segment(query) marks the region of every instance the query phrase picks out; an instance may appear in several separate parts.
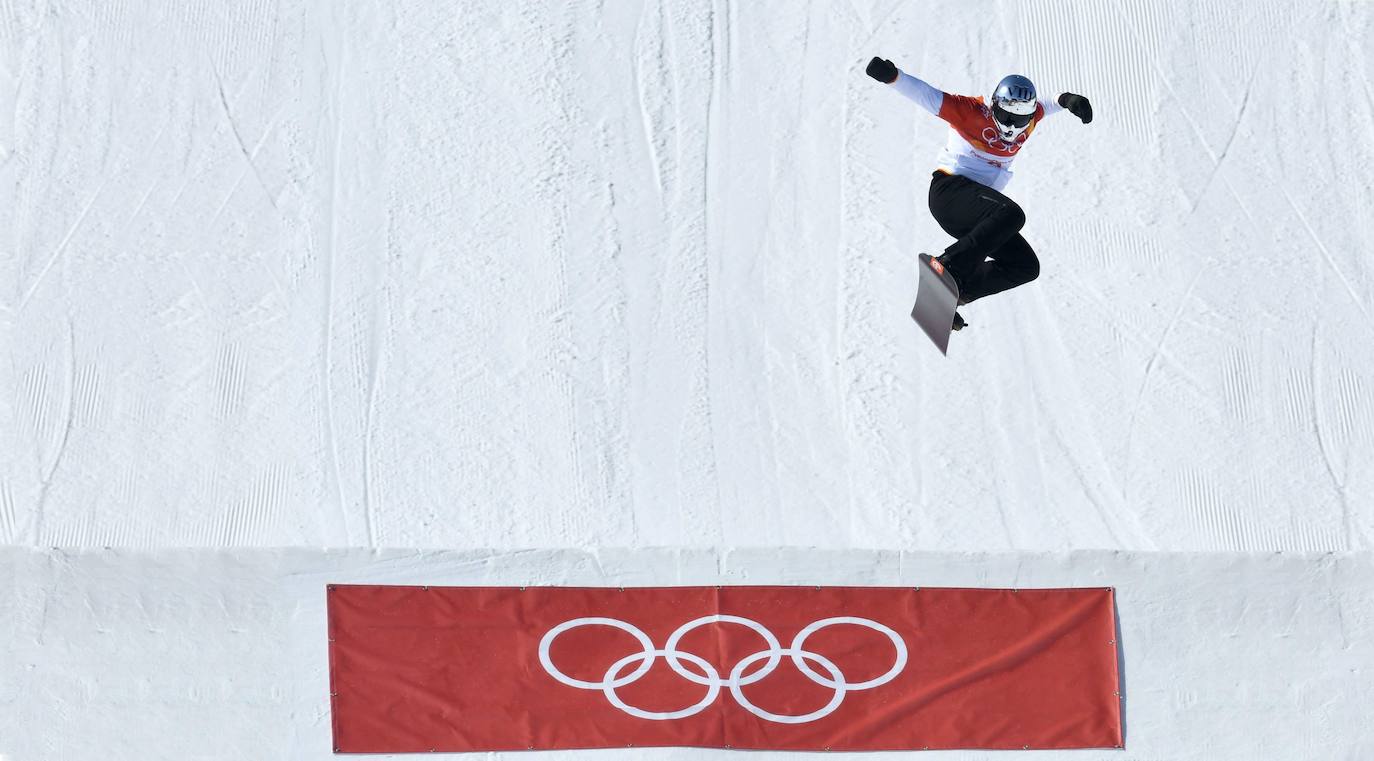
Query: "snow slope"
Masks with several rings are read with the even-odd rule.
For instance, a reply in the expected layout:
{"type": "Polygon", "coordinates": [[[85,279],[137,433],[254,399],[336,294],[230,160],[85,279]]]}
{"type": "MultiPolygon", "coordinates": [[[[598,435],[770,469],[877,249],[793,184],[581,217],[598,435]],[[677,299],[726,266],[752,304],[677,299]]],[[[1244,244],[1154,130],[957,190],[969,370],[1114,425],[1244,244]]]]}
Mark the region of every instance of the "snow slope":
{"type": "Polygon", "coordinates": [[[0,365],[1,539],[29,545],[220,546],[302,544],[452,547],[808,545],[946,549],[1370,549],[1374,544],[1373,400],[1374,285],[1370,123],[1374,123],[1374,6],[1366,2],[1195,2],[685,3],[201,2],[18,2],[5,4],[3,217],[0,317],[8,362],[0,365]],[[1064,113],[1039,130],[1008,192],[1024,204],[1045,269],[1036,284],[968,309],[973,327],[941,362],[909,321],[916,252],[949,242],[925,213],[924,196],[943,125],[861,73],[869,55],[882,54],[952,92],[983,93],[1007,70],[1092,97],[1099,119],[1086,128],[1064,113]]]}
{"type": "Polygon", "coordinates": [[[0,654],[0,719],[0,757],[141,760],[161,730],[184,731],[178,758],[323,758],[319,586],[327,580],[565,579],[613,583],[741,582],[1112,583],[1122,588],[1131,759],[1367,758],[1374,749],[1355,712],[1369,703],[1374,533],[1374,147],[1374,3],[1357,0],[1070,0],[885,2],[293,0],[6,0],[0,3],[0,539],[0,654]],[[1092,98],[1098,119],[1086,127],[1064,113],[1038,130],[1007,192],[1023,204],[1044,269],[1037,283],[976,305],[944,360],[909,321],[917,252],[948,244],[924,205],[944,126],[861,72],[876,53],[952,92],[982,94],[1009,71],[1092,98]],[[171,649],[168,681],[129,688],[163,654],[164,634],[209,628],[211,658],[171,649]],[[320,552],[320,548],[440,548],[527,564],[506,576],[447,556],[320,552]],[[743,547],[763,547],[757,566],[724,563],[743,547]],[[601,568],[607,546],[627,565],[601,568]]]}

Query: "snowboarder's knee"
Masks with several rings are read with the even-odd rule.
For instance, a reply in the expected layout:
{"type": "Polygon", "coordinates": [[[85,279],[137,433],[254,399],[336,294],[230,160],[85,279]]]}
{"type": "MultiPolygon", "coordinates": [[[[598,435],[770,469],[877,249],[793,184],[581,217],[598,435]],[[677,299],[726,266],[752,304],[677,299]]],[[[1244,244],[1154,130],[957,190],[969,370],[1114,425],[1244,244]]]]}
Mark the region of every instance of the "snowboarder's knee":
{"type": "Polygon", "coordinates": [[[1024,271],[1025,283],[1028,283],[1038,278],[1040,271],[1040,265],[1037,258],[1032,257],[1025,263],[1024,271]]]}
{"type": "Polygon", "coordinates": [[[1002,210],[1002,216],[1006,225],[1014,231],[1020,231],[1026,222],[1026,218],[1023,210],[1017,204],[1009,204],[1002,210]]]}

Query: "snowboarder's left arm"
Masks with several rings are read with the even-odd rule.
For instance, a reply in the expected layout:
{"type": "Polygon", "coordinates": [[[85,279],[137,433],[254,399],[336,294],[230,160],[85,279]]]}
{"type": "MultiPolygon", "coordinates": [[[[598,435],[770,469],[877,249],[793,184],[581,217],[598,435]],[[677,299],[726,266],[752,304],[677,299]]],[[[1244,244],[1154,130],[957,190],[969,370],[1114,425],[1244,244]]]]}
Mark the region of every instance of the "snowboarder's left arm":
{"type": "Polygon", "coordinates": [[[1064,110],[1068,110],[1086,124],[1091,122],[1093,117],[1091,104],[1086,97],[1072,93],[1063,92],[1054,100],[1047,99],[1039,101],[1045,116],[1064,110]]]}

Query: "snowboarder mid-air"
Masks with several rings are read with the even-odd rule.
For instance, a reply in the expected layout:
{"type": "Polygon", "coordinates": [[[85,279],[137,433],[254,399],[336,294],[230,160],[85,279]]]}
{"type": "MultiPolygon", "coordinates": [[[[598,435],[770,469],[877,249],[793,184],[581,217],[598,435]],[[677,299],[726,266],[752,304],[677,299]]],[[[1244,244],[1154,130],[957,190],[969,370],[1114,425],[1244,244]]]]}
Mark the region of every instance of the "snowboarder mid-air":
{"type": "MultiPolygon", "coordinates": [[[[1010,75],[1000,81],[987,104],[982,98],[945,93],[922,80],[898,69],[890,60],[874,57],[865,68],[870,77],[889,85],[950,125],[949,137],[930,185],[928,200],[931,213],[945,232],[957,239],[930,266],[951,275],[958,288],[958,305],[1024,284],[1038,277],[1039,262],[1032,248],[1019,233],[1026,220],[1021,207],[1001,192],[1011,177],[1010,165],[1041,119],[1066,108],[1085,124],[1092,121],[1092,108],[1086,97],[1066,92],[1054,100],[1038,98],[1034,84],[1024,76],[1010,75]]],[[[952,330],[963,328],[964,320],[955,312],[952,330]]]]}

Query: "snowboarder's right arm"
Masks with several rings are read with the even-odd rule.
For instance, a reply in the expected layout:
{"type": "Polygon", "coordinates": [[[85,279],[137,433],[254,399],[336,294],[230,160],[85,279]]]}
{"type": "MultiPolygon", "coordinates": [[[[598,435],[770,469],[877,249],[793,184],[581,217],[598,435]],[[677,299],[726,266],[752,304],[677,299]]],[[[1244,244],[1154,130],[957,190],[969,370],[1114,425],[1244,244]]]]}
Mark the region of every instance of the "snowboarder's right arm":
{"type": "Polygon", "coordinates": [[[899,70],[897,80],[893,84],[894,88],[900,93],[910,99],[935,116],[940,117],[945,93],[922,80],[899,70]]]}
{"type": "Polygon", "coordinates": [[[867,66],[867,74],[878,81],[893,85],[897,91],[915,102],[933,115],[939,116],[945,93],[920,79],[901,71],[889,60],[874,57],[867,66]]]}

